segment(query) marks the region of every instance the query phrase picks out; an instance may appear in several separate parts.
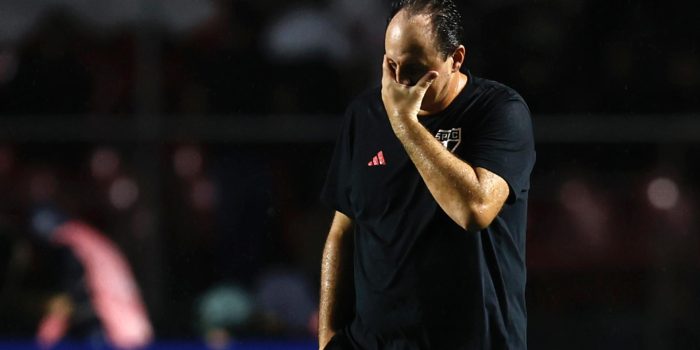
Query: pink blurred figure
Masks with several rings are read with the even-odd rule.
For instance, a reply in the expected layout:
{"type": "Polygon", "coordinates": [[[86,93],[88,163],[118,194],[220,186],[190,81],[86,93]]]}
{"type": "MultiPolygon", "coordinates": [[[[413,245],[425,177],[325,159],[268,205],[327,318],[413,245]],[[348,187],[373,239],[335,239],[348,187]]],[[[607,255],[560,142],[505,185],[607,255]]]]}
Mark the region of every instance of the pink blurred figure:
{"type": "MultiPolygon", "coordinates": [[[[114,347],[122,349],[136,349],[146,347],[153,340],[153,331],[136,282],[127,261],[115,244],[103,236],[99,231],[80,221],[71,220],[56,227],[50,239],[52,243],[69,248],[84,268],[86,285],[90,295],[91,302],[108,340],[114,347]]],[[[41,347],[51,347],[61,340],[68,330],[72,306],[70,298],[64,295],[52,298],[47,315],[42,319],[37,334],[37,338],[41,347]]]]}

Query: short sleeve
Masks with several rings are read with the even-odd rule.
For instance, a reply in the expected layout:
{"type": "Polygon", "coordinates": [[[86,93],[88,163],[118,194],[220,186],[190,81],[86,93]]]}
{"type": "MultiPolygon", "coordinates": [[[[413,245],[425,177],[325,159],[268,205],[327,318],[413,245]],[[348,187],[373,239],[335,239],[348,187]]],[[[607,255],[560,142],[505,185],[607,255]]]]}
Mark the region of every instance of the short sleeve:
{"type": "Polygon", "coordinates": [[[466,160],[473,166],[486,169],[502,177],[508,184],[510,188],[508,203],[514,202],[529,190],[530,176],[535,160],[534,140],[530,115],[527,105],[521,99],[510,99],[489,112],[473,134],[474,138],[470,144],[469,156],[466,160]]]}
{"type": "Polygon", "coordinates": [[[334,151],[328,171],[325,183],[321,192],[321,201],[338,211],[352,218],[353,217],[349,197],[351,187],[350,176],[351,178],[352,151],[353,147],[352,143],[354,131],[353,122],[353,113],[350,107],[345,112],[343,124],[336,142],[334,151]]]}

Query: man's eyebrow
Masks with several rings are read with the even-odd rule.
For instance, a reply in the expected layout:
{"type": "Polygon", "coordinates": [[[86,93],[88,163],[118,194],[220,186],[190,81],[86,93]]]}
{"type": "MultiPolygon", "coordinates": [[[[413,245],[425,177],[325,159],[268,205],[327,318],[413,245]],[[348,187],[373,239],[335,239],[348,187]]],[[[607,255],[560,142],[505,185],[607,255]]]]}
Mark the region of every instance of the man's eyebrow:
{"type": "Polygon", "coordinates": [[[387,54],[386,55],[387,59],[395,63],[399,63],[400,60],[402,65],[418,65],[425,66],[425,65],[421,60],[417,58],[413,55],[409,55],[403,54],[399,56],[396,58],[392,57],[387,54]],[[401,60],[402,56],[406,60],[401,60]]]}
{"type": "MultiPolygon", "coordinates": [[[[426,67],[426,64],[419,60],[411,58],[410,58],[400,63],[403,66],[416,67],[426,67]]],[[[399,63],[398,60],[395,59],[391,57],[387,56],[387,58],[390,62],[391,63],[399,63]]]]}

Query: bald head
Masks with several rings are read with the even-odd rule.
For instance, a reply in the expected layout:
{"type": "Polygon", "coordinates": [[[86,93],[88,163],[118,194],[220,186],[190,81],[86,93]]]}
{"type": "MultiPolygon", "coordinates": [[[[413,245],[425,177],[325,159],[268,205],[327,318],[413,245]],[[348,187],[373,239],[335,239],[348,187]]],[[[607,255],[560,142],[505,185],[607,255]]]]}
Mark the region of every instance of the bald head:
{"type": "Polygon", "coordinates": [[[454,1],[452,0],[398,0],[393,2],[389,18],[387,23],[391,23],[395,17],[401,13],[410,17],[425,17],[429,28],[429,32],[434,36],[434,44],[437,46],[437,50],[445,56],[449,56],[458,46],[462,44],[462,37],[463,33],[461,15],[454,1]]]}

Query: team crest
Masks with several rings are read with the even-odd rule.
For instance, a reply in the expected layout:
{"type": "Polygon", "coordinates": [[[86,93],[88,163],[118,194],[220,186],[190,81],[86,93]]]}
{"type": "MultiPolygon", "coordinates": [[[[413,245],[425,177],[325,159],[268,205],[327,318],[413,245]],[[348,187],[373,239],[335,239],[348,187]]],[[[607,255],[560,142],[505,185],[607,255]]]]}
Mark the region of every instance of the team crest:
{"type": "Polygon", "coordinates": [[[461,128],[454,128],[447,130],[439,129],[435,136],[437,140],[441,142],[450,152],[454,152],[457,148],[461,142],[461,128]]]}

